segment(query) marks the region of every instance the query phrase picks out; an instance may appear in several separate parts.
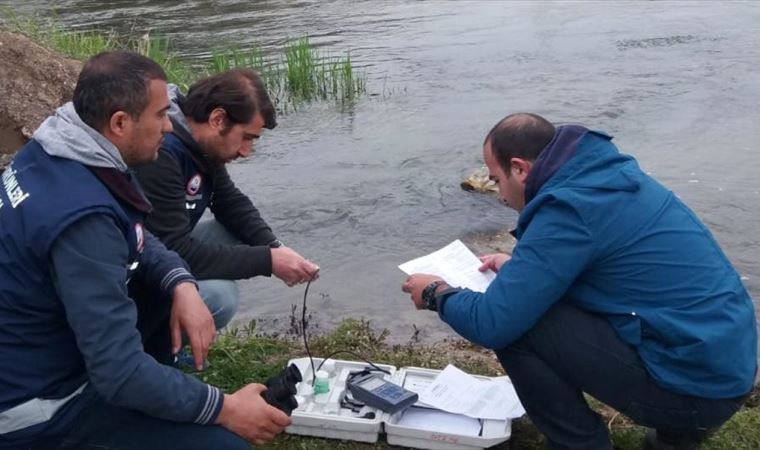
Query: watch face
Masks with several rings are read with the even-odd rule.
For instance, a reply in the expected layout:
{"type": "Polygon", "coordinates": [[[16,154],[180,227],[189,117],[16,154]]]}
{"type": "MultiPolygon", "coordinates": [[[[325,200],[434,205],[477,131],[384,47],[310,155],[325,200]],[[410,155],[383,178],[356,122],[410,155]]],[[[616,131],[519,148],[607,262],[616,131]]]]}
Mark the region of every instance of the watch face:
{"type": "Polygon", "coordinates": [[[435,297],[434,293],[440,283],[438,282],[434,282],[425,287],[422,294],[422,299],[427,309],[433,311],[437,310],[437,306],[435,297]]]}

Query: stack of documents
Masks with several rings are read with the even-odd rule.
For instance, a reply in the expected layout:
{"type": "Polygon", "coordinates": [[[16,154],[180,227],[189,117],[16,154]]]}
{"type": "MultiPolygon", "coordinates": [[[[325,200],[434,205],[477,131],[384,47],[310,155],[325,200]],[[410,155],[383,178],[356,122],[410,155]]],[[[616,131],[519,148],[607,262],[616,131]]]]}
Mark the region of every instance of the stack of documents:
{"type": "Polygon", "coordinates": [[[404,383],[404,387],[419,394],[419,401],[405,412],[397,424],[414,428],[473,436],[478,436],[481,428],[481,420],[506,420],[523,416],[525,412],[508,377],[500,377],[487,380],[481,380],[464,372],[452,365],[448,365],[431,383],[418,379],[411,379],[404,383]]]}

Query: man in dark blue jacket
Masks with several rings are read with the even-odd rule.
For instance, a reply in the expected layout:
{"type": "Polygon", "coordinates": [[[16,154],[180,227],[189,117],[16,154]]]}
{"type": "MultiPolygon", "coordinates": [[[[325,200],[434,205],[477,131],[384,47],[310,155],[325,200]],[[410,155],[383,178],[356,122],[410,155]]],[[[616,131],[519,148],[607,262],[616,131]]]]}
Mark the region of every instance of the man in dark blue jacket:
{"type": "Polygon", "coordinates": [[[536,114],[514,114],[500,121],[486,137],[483,153],[491,178],[498,184],[501,200],[520,213],[514,236],[518,239],[511,257],[501,254],[483,256],[481,270],[492,269],[499,274],[484,294],[451,287],[435,276],[414,274],[401,287],[410,294],[417,308],[434,310],[461,336],[494,350],[512,380],[527,413],[555,449],[612,449],[604,423],[588,406],[581,393],[586,392],[642,424],[658,431],[648,434],[648,446],[660,449],[693,449],[706,434],[732,416],[752,389],[757,365],[757,338],[753,304],[738,275],[707,228],[675,195],[640,170],[634,158],[620,153],[607,135],[574,125],[556,127],[536,114]]]}
{"type": "Polygon", "coordinates": [[[249,442],[264,443],[290,423],[287,415],[265,403],[260,394],[264,386],[251,384],[231,395],[168,366],[185,332],[200,365],[215,334],[212,317],[199,295],[195,281],[178,256],[168,250],[142,226],[151,208],[129,168],[155,160],[164,134],[171,131],[165,73],[155,62],[133,53],[111,52],[99,54],[84,64],[72,100],[45,121],[4,171],[0,188],[0,449],[78,449],[85,448],[140,449],[172,448],[193,449],[248,449],[249,442]],[[139,282],[153,288],[154,297],[133,301],[128,295],[128,284],[139,282]]]}
{"type": "Polygon", "coordinates": [[[154,163],[140,167],[136,172],[141,185],[155,209],[146,222],[148,229],[170,249],[177,252],[188,264],[192,273],[199,281],[200,293],[212,312],[217,328],[221,329],[231,320],[237,309],[238,292],[235,280],[274,275],[290,286],[314,279],[317,275],[318,266],[280,242],[251,200],[237,188],[224,165],[238,158],[250,156],[264,129],[273,129],[276,125],[275,110],[259,75],[248,69],[233,69],[198,81],[191,86],[185,97],[174,86],[170,86],[172,133],[167,136],[154,163]],[[208,209],[214,218],[201,219],[208,209]]]}

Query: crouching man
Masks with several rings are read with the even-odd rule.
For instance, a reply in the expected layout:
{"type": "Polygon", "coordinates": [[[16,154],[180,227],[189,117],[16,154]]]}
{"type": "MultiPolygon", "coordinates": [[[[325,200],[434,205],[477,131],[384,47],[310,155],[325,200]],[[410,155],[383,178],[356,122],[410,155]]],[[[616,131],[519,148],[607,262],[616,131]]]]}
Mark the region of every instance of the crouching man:
{"type": "Polygon", "coordinates": [[[450,287],[437,277],[416,273],[402,285],[418,309],[432,309],[459,334],[471,341],[495,350],[533,423],[544,433],[553,449],[612,449],[605,425],[584,399],[584,392],[619,410],[637,423],[652,428],[646,442],[650,449],[691,449],[736,412],[752,389],[757,365],[755,316],[752,302],[733,267],[705,226],[675,195],[643,172],[632,157],[619,153],[608,135],[575,125],[557,126],[534,114],[514,114],[500,121],[486,137],[482,153],[492,179],[497,183],[502,201],[519,212],[512,257],[501,254],[483,256],[483,270],[492,269],[499,274],[484,294],[450,287]]]}

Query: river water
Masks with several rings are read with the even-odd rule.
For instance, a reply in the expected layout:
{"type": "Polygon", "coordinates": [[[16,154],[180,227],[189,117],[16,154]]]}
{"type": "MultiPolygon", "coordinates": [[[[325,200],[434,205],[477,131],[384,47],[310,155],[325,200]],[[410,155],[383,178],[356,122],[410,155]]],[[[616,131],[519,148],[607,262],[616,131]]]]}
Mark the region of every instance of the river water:
{"type": "MultiPolygon", "coordinates": [[[[621,150],[636,156],[644,168],[684,199],[708,225],[738,269],[756,301],[760,300],[760,246],[756,232],[760,214],[760,181],[758,175],[760,80],[760,4],[751,2],[508,2],[494,1],[362,2],[294,1],[111,1],[58,0],[52,12],[44,0],[0,1],[0,5],[40,16],[54,16],[70,28],[115,28],[123,32],[161,31],[182,55],[205,58],[211,49],[227,43],[260,46],[271,52],[290,39],[307,36],[326,53],[341,54],[349,49],[358,69],[367,75],[369,94],[346,108],[320,102],[281,117],[277,129],[266,132],[252,158],[231,164],[230,171],[241,189],[252,197],[278,235],[285,243],[321,265],[321,278],[310,287],[309,306],[314,328],[329,329],[344,317],[364,317],[391,331],[391,340],[404,343],[416,332],[423,342],[454,335],[433,313],[416,312],[400,287],[405,277],[396,265],[460,238],[483,251],[479,237],[512,227],[517,215],[486,196],[464,192],[458,185],[465,175],[481,164],[480,145],[491,125],[510,112],[534,111],[554,121],[575,121],[613,133],[621,150]]],[[[242,281],[243,302],[238,321],[259,320],[258,330],[279,333],[288,329],[291,306],[302,301],[303,287],[288,288],[273,278],[242,281]]]]}

